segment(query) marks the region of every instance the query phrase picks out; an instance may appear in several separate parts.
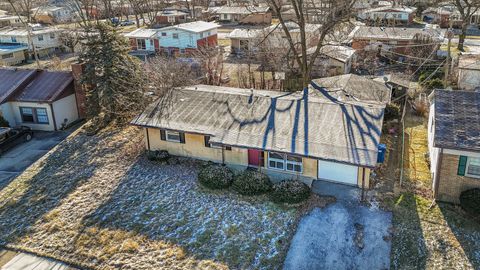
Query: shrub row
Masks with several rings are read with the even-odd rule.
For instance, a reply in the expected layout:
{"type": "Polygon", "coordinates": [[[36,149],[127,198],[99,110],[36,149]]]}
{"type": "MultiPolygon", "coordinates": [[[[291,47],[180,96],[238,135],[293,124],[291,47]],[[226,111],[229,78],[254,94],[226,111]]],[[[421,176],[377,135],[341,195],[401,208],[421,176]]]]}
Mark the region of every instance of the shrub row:
{"type": "Polygon", "coordinates": [[[465,211],[471,215],[480,222],[480,189],[478,188],[473,188],[475,189],[471,189],[464,191],[460,194],[460,198],[459,198],[461,206],[465,211]]]}
{"type": "Polygon", "coordinates": [[[278,203],[298,203],[307,199],[310,195],[310,188],[305,184],[297,180],[286,180],[272,185],[272,183],[267,175],[261,172],[248,169],[234,176],[233,172],[227,166],[216,164],[208,164],[200,169],[198,175],[199,182],[204,186],[211,189],[223,189],[232,186],[233,189],[240,194],[251,196],[269,193],[271,200],[278,203]]]}

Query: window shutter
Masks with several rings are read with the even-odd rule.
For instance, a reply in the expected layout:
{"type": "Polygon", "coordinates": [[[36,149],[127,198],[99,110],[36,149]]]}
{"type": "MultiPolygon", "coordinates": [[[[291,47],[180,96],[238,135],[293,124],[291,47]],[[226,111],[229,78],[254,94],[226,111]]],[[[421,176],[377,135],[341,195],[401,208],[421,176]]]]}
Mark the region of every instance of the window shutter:
{"type": "Polygon", "coordinates": [[[260,166],[263,167],[265,166],[265,152],[263,151],[261,151],[259,155],[260,155],[260,166]]]}
{"type": "Polygon", "coordinates": [[[460,156],[459,160],[458,167],[457,175],[464,176],[465,174],[467,162],[467,157],[465,156],[460,156]]]}
{"type": "Polygon", "coordinates": [[[226,145],[225,150],[231,151],[232,149],[232,147],[231,146],[227,146],[226,145]]]}
{"type": "Polygon", "coordinates": [[[180,137],[180,143],[185,144],[185,133],[181,132],[179,133],[180,137]]]}
{"type": "Polygon", "coordinates": [[[161,140],[166,141],[166,135],[165,130],[161,129],[160,132],[160,136],[161,140]]]}
{"type": "Polygon", "coordinates": [[[210,143],[209,142],[210,136],[204,136],[204,141],[205,147],[210,148],[210,143]]]}

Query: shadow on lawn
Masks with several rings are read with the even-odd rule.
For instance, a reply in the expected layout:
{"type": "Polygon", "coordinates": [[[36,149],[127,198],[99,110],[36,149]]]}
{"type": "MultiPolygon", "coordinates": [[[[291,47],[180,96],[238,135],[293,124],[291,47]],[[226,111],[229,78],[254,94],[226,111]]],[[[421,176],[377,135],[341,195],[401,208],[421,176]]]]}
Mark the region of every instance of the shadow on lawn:
{"type": "MultiPolygon", "coordinates": [[[[52,153],[37,167],[35,164],[28,168],[26,171],[0,190],[0,245],[14,244],[20,239],[28,235],[31,231],[33,225],[37,222],[41,221],[43,216],[58,206],[64,198],[65,198],[80,185],[91,177],[97,168],[103,164],[89,160],[91,154],[96,151],[96,141],[85,135],[78,135],[73,138],[76,142],[60,143],[58,148],[52,153]],[[76,170],[67,169],[71,164],[75,164],[76,170]],[[38,171],[33,170],[38,168],[38,171]]],[[[109,133],[102,133],[101,138],[103,139],[108,137],[109,133]]]]}
{"type": "Polygon", "coordinates": [[[443,215],[443,216],[452,232],[459,243],[470,263],[473,267],[473,269],[480,269],[480,256],[478,252],[480,249],[480,223],[476,222],[465,213],[459,208],[461,207],[446,203],[438,203],[438,206],[443,215]]]}
{"type": "Polygon", "coordinates": [[[419,202],[412,193],[404,193],[398,197],[394,203],[393,210],[393,218],[394,234],[392,244],[391,265],[391,269],[426,269],[426,261],[428,253],[420,221],[420,215],[418,211],[422,206],[418,205],[419,202]]]}
{"type": "MultiPolygon", "coordinates": [[[[279,269],[283,262],[282,252],[286,253],[289,245],[282,245],[289,237],[289,233],[284,237],[275,233],[269,237],[252,238],[253,236],[271,232],[268,228],[262,227],[263,212],[257,211],[261,206],[235,197],[230,191],[212,192],[205,191],[196,183],[196,171],[199,165],[195,160],[183,162],[179,165],[161,165],[156,162],[149,161],[141,156],[124,176],[108,200],[82,221],[85,233],[94,228],[101,230],[118,231],[131,236],[134,241],[142,241],[147,248],[160,249],[160,255],[154,259],[162,262],[163,267],[178,267],[184,269],[180,265],[187,264],[189,268],[202,268],[201,264],[208,261],[214,261],[234,269],[244,269],[251,268],[255,260],[259,260],[270,269],[279,269]],[[270,258],[257,258],[258,253],[269,254],[265,247],[271,248],[272,240],[280,254],[270,258]],[[175,249],[181,249],[182,256],[175,258],[163,256],[175,249]],[[157,248],[160,243],[164,246],[157,248]]],[[[278,211],[273,207],[270,218],[275,221],[284,220],[277,219],[278,215],[288,216],[286,211],[278,211]]],[[[271,226],[286,229],[287,225],[267,224],[271,226]]],[[[135,256],[143,256],[140,252],[135,256]]],[[[151,267],[157,267],[154,263],[151,267]]]]}

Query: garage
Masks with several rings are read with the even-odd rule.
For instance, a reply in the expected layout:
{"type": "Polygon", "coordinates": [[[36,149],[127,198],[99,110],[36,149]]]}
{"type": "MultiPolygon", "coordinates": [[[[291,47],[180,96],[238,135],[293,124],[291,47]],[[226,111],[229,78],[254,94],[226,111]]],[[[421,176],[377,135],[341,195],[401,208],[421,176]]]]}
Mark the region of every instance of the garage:
{"type": "Polygon", "coordinates": [[[334,162],[318,160],[318,178],[320,179],[332,181],[353,185],[357,185],[358,167],[356,166],[334,162]]]}

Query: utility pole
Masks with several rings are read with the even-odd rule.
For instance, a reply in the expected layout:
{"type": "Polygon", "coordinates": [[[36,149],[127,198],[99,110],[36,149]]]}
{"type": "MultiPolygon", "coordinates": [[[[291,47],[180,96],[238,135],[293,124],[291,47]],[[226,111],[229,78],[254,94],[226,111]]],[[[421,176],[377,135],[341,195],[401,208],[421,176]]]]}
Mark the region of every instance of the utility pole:
{"type": "Polygon", "coordinates": [[[449,75],[450,71],[451,59],[451,48],[450,50],[451,44],[451,39],[453,38],[454,34],[450,25],[450,27],[446,34],[447,36],[448,41],[447,46],[447,55],[445,71],[444,78],[444,87],[447,88],[448,84],[449,75]]]}

